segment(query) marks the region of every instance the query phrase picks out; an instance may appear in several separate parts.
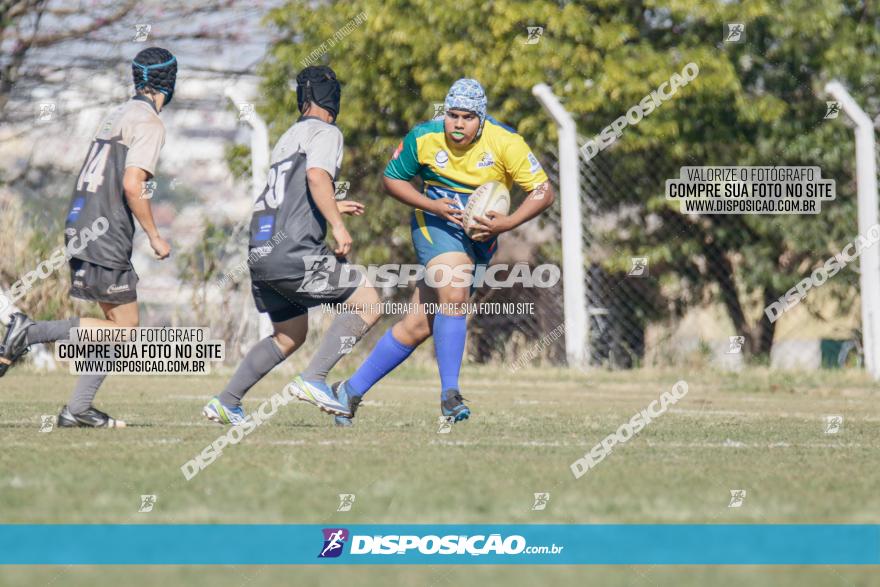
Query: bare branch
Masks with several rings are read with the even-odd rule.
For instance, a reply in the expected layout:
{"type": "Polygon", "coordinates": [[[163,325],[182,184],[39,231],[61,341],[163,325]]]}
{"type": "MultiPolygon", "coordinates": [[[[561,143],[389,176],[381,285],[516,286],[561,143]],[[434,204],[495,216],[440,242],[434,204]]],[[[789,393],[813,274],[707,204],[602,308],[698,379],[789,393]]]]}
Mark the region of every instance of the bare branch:
{"type": "Polygon", "coordinates": [[[35,37],[28,43],[32,47],[46,47],[60,42],[66,40],[85,36],[97,30],[104,28],[121,20],[126,17],[139,2],[135,0],[130,0],[121,7],[111,16],[104,18],[98,18],[89,24],[79,28],[35,37]]]}

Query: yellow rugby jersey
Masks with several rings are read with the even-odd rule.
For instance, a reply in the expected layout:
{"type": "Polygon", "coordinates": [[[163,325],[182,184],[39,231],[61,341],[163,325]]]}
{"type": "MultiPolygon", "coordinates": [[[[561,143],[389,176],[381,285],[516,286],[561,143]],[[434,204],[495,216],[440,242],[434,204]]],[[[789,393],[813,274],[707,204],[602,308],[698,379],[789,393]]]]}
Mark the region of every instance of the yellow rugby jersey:
{"type": "Polygon", "coordinates": [[[491,181],[499,181],[510,189],[515,181],[524,191],[529,192],[549,180],[541,165],[523,138],[511,128],[497,121],[491,117],[487,117],[480,137],[465,148],[459,149],[447,143],[444,132],[444,120],[433,120],[420,124],[411,130],[397,148],[384,173],[387,177],[408,181],[418,175],[425,181],[427,195],[433,199],[455,196],[449,192],[469,194],[482,184],[491,181]]]}

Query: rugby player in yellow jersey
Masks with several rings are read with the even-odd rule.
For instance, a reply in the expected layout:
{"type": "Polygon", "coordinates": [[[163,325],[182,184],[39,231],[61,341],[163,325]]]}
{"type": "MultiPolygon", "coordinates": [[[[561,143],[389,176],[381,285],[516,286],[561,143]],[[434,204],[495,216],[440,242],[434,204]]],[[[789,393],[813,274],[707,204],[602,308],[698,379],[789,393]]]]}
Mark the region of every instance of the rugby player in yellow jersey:
{"type": "MultiPolygon", "coordinates": [[[[487,116],[487,97],[478,81],[462,78],[452,85],[445,100],[445,118],[420,124],[410,131],[396,150],[384,173],[384,188],[394,198],[414,208],[411,220],[412,239],[420,263],[428,269],[439,264],[457,268],[464,266],[472,274],[476,265],[487,265],[496,249],[498,235],[533,219],[554,202],[554,193],[546,174],[523,138],[511,128],[487,116]],[[510,187],[515,182],[529,195],[511,215],[491,214],[478,219],[478,229],[471,238],[464,233],[461,219],[470,194],[479,186],[493,180],[510,187]],[[418,176],[424,181],[424,193],[419,192],[410,181],[418,176]]],[[[419,311],[408,314],[385,333],[366,360],[349,380],[333,385],[337,400],[348,407],[353,417],[363,396],[373,385],[407,358],[415,348],[433,334],[441,384],[441,413],[457,422],[471,415],[460,394],[459,375],[466,340],[466,318],[462,307],[471,295],[470,283],[453,279],[449,285],[433,288],[421,280],[410,301],[419,311]],[[437,303],[456,308],[453,312],[428,315],[420,304],[437,303]]],[[[351,418],[336,416],[336,424],[350,427],[351,418]]]]}

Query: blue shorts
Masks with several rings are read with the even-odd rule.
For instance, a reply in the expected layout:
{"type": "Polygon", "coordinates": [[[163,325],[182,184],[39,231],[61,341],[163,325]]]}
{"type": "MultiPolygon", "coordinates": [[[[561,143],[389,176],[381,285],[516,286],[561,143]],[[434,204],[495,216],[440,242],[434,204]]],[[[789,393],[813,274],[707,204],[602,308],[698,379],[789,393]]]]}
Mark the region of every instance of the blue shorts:
{"type": "Polygon", "coordinates": [[[417,209],[413,213],[411,219],[411,231],[412,239],[419,263],[425,266],[435,257],[441,254],[451,252],[461,252],[468,255],[475,265],[487,265],[497,248],[497,237],[485,242],[474,241],[467,236],[462,228],[455,224],[435,215],[417,209]]]}

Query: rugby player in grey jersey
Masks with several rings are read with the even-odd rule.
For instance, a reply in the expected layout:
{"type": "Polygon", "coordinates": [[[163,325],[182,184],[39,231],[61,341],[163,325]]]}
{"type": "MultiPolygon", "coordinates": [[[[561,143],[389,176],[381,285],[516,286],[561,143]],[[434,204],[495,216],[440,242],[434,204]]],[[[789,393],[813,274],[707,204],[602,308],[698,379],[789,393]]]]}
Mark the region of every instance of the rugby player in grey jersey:
{"type": "Polygon", "coordinates": [[[208,419],[223,424],[241,424],[246,418],[240,402],[250,388],[304,343],[308,330],[308,309],[325,303],[348,304],[334,319],[305,371],[291,384],[294,395],[332,414],[350,417],[350,408],[340,403],[326,381],[327,373],[378,320],[378,294],[362,275],[358,281],[349,269],[344,257],[351,251],[352,240],[342,220],[342,214],[361,215],[364,207],[356,202],[335,202],[333,181],[337,177],[343,156],[343,136],[334,123],[339,113],[341,88],[332,69],[325,66],[309,66],[297,76],[297,103],[302,116],[279,140],[273,151],[266,188],[255,203],[250,228],[249,257],[253,296],[258,310],[269,315],[275,331],[250,349],[224,390],[202,409],[208,419]],[[328,224],[336,246],[332,251],[325,242],[328,224]]]}
{"type": "MultiPolygon", "coordinates": [[[[106,319],[80,318],[35,322],[22,313],[13,313],[0,350],[0,377],[27,352],[29,345],[67,339],[71,328],[105,327],[136,327],[139,323],[136,288],[138,277],[131,263],[132,245],[136,219],[146,234],[157,259],[166,259],[172,248],[161,236],[154,222],[149,199],[145,197],[145,184],[154,174],[165,136],[164,124],[157,114],[172,101],[176,79],[177,60],[169,51],[155,46],[139,52],[131,64],[136,95],[102,119],[76,181],[65,229],[65,239],[68,244],[98,223],[107,229],[70,257],[71,284],[70,296],[98,303],[106,319]]],[[[95,408],[91,403],[106,374],[80,375],[71,398],[58,417],[58,427],[125,427],[124,423],[95,408]]]]}

